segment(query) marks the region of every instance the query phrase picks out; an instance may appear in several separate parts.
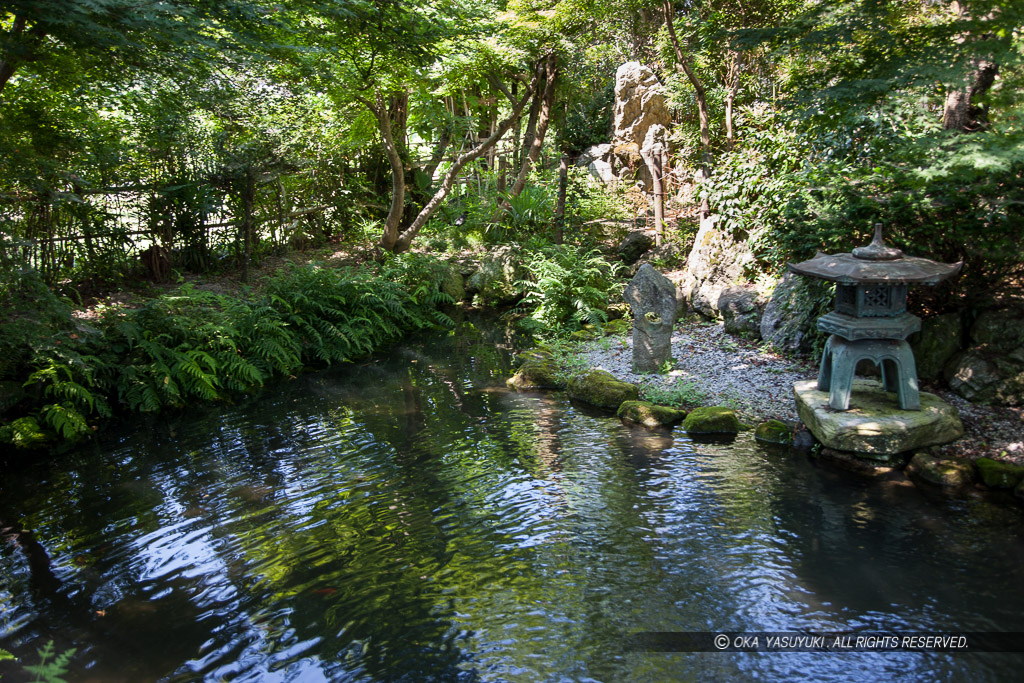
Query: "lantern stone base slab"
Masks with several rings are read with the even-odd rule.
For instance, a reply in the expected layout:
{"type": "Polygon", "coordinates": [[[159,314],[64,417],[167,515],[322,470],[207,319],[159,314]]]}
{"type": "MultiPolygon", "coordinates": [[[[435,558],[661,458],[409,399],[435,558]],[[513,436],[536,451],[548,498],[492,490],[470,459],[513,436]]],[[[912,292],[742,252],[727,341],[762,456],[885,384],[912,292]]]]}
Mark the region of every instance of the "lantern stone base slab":
{"type": "Polygon", "coordinates": [[[895,393],[885,392],[878,381],[858,379],[853,382],[851,408],[845,411],[836,411],[829,406],[829,392],[818,390],[816,381],[811,380],[794,383],[794,392],[798,413],[802,421],[812,433],[825,447],[840,451],[851,452],[866,458],[889,460],[892,455],[956,440],[963,435],[963,427],[955,408],[933,394],[920,392],[921,410],[901,410],[898,406],[895,393]]]}

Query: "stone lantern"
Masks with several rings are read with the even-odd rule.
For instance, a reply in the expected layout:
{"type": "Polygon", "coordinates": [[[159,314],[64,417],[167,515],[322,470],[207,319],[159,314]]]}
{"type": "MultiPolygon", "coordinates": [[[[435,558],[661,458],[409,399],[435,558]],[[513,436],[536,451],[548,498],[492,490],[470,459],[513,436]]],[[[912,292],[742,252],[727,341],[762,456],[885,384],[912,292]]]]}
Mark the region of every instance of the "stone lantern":
{"type": "Polygon", "coordinates": [[[962,262],[949,265],[922,258],[905,256],[901,250],[886,246],[883,241],[881,224],[876,224],[874,238],[870,245],[856,248],[850,253],[830,255],[819,252],[813,259],[787,266],[793,273],[837,282],[835,309],[817,320],[818,329],[830,334],[820,364],[816,389],[829,393],[829,406],[836,411],[848,411],[855,370],[860,360],[870,360],[881,367],[882,385],[886,391],[897,393],[901,410],[920,410],[920,403],[916,367],[912,351],[905,338],[920,329],[920,319],[905,310],[908,285],[934,285],[957,274],[962,268],[962,262]]]}

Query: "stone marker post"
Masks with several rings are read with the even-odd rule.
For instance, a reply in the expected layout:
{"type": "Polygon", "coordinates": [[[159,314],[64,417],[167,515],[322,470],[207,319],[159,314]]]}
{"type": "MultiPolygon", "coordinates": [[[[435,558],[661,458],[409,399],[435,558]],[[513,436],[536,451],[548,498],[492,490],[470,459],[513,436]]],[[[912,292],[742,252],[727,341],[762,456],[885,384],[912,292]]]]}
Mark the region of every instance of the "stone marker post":
{"type": "Polygon", "coordinates": [[[624,300],[631,305],[634,316],[633,347],[633,372],[638,373],[656,372],[669,359],[671,350],[671,336],[677,307],[675,285],[649,264],[643,264],[624,292],[624,300]]]}

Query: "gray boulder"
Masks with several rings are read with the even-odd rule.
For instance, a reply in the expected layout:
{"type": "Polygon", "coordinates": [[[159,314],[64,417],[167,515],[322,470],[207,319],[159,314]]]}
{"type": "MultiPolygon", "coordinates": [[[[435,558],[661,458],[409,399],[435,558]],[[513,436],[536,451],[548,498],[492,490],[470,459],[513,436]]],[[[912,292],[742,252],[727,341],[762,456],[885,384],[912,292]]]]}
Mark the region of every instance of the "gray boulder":
{"type": "Polygon", "coordinates": [[[726,332],[754,339],[760,338],[761,334],[760,330],[762,314],[762,306],[757,292],[749,288],[733,286],[723,290],[718,299],[718,309],[724,322],[724,328],[726,332]]]}
{"type": "Polygon", "coordinates": [[[651,249],[654,244],[654,238],[641,231],[631,231],[623,240],[619,245],[617,250],[621,260],[627,265],[633,264],[639,260],[644,253],[651,249]]]}
{"type": "Polygon", "coordinates": [[[634,316],[633,347],[633,371],[638,373],[655,372],[669,359],[671,350],[671,337],[676,317],[677,304],[674,285],[663,275],[648,264],[644,264],[626,288],[623,297],[631,306],[634,316]]]}

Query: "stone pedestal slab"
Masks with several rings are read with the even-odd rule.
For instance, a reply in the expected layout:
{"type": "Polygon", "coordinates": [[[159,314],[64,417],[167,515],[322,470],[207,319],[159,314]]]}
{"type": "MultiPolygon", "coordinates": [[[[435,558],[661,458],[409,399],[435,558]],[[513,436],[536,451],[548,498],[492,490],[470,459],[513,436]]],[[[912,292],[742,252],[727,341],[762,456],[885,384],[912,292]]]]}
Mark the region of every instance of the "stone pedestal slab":
{"type": "Polygon", "coordinates": [[[794,392],[798,413],[803,423],[825,447],[841,451],[852,452],[865,458],[885,459],[894,454],[954,441],[963,435],[963,428],[956,409],[933,394],[920,392],[920,410],[902,410],[896,407],[893,394],[885,392],[878,381],[858,379],[853,382],[851,409],[839,412],[829,406],[829,392],[817,390],[817,381],[811,380],[794,383],[794,392]]]}

